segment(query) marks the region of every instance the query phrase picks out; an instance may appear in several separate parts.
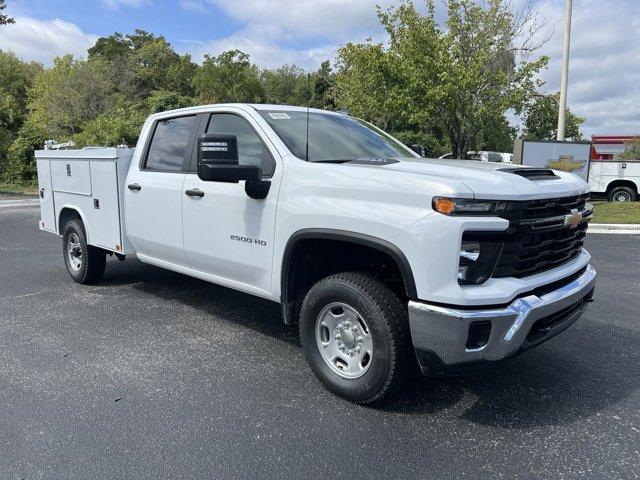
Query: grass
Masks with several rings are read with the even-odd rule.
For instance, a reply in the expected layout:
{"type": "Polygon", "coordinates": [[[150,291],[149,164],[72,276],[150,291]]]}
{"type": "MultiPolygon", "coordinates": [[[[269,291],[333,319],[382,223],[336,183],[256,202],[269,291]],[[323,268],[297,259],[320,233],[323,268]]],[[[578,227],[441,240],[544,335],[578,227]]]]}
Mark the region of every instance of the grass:
{"type": "Polygon", "coordinates": [[[623,203],[619,202],[593,202],[594,206],[594,218],[591,223],[604,224],[640,224],[640,202],[623,203]]]}
{"type": "Polygon", "coordinates": [[[37,195],[38,191],[37,184],[22,184],[10,182],[0,182],[0,195],[37,195]]]}

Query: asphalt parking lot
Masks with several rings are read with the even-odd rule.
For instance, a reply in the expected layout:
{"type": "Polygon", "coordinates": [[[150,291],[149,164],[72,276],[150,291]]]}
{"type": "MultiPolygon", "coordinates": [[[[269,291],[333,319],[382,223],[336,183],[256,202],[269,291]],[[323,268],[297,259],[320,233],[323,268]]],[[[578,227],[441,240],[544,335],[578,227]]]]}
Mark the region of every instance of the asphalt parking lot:
{"type": "Polygon", "coordinates": [[[587,244],[599,274],[595,303],[573,327],[547,343],[512,360],[463,377],[443,379],[416,378],[398,399],[377,408],[350,405],[323,390],[305,363],[295,328],[281,324],[278,305],[132,260],[109,261],[103,285],[86,287],[74,284],[65,271],[59,238],[37,231],[37,208],[2,208],[0,212],[0,478],[350,478],[639,478],[640,466],[640,236],[589,235],[587,244]]]}

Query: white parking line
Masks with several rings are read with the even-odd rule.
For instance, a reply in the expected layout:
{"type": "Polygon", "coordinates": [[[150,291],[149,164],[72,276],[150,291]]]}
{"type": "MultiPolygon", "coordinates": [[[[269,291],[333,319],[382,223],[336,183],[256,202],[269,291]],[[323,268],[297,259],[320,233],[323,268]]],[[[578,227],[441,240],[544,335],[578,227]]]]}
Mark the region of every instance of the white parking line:
{"type": "Polygon", "coordinates": [[[24,207],[32,207],[39,206],[39,199],[35,199],[15,200],[0,200],[0,208],[24,207]]]}

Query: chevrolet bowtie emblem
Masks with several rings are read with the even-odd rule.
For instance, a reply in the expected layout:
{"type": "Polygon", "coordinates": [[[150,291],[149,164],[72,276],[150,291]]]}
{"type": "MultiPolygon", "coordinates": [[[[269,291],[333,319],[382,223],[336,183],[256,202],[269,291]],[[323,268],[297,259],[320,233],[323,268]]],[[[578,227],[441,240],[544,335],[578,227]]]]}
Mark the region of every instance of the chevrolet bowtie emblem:
{"type": "Polygon", "coordinates": [[[564,226],[571,228],[576,228],[581,222],[583,218],[583,214],[576,209],[571,210],[571,214],[565,215],[564,220],[564,226]]]}
{"type": "Polygon", "coordinates": [[[568,172],[571,172],[581,170],[585,165],[587,161],[574,160],[573,155],[562,155],[556,160],[551,159],[546,163],[547,168],[568,172]]]}

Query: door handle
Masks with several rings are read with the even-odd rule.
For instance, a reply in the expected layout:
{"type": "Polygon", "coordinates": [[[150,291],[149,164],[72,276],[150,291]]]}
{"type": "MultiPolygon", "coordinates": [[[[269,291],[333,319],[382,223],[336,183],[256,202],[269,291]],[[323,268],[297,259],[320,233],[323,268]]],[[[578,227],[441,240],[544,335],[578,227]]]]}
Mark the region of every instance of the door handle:
{"type": "Polygon", "coordinates": [[[140,185],[136,183],[133,183],[128,185],[128,189],[129,189],[133,191],[139,191],[142,189],[141,185],[140,185]]]}
{"type": "Polygon", "coordinates": [[[204,196],[204,192],[198,189],[188,189],[190,190],[186,190],[185,193],[188,196],[198,197],[202,197],[204,196]]]}

